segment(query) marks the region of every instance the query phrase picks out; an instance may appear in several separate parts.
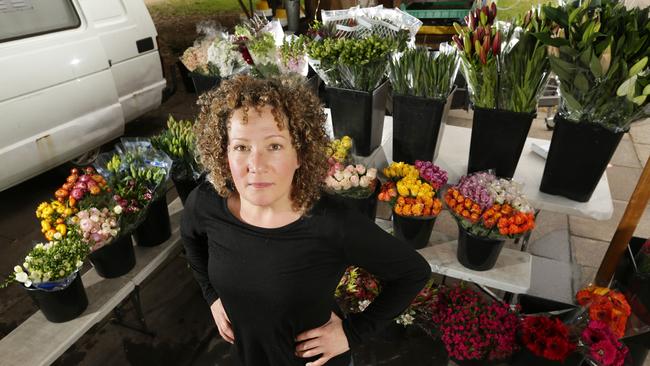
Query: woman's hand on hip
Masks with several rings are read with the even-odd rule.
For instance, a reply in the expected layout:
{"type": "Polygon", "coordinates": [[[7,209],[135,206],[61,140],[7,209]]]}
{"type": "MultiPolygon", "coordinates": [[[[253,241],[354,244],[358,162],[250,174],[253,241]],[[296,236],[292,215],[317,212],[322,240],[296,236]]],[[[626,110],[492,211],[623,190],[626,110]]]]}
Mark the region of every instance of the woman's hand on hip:
{"type": "Polygon", "coordinates": [[[217,299],[210,307],[210,309],[221,336],[224,340],[232,344],[234,343],[234,332],[233,334],[231,323],[227,315],[220,299],[217,299]]]}
{"type": "Polygon", "coordinates": [[[298,335],[295,341],[299,342],[296,347],[296,355],[305,358],[320,355],[322,356],[315,361],[307,364],[307,366],[322,366],[332,358],[345,352],[350,349],[347,338],[343,330],[342,321],[336,314],[332,312],[330,319],[327,323],[317,328],[309,330],[298,335]]]}

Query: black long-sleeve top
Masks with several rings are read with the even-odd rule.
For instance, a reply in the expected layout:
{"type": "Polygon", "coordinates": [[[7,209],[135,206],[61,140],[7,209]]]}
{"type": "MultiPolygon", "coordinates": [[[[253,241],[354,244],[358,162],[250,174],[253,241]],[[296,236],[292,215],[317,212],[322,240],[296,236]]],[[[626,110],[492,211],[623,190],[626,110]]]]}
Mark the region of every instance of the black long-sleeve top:
{"type": "MultiPolygon", "coordinates": [[[[334,300],[334,291],[347,266],[354,265],[364,268],[378,277],[382,284],[382,292],[363,313],[354,314],[343,320],[343,328],[350,344],[360,342],[370,334],[386,325],[402,312],[430,277],[430,267],[422,257],[406,244],[391,236],[365,217],[323,198],[305,215],[296,221],[279,228],[260,228],[241,221],[229,211],[226,200],[218,195],[210,183],[206,182],[193,191],[186,201],[181,224],[181,234],[186,250],[187,259],[209,305],[220,298],[232,325],[235,341],[231,354],[240,364],[248,366],[277,366],[302,365],[317,358],[306,359],[295,356],[295,337],[303,332],[324,325],[329,319],[332,311],[341,314],[334,300]]],[[[330,360],[327,365],[348,366],[351,355],[347,352],[330,360]]]]}

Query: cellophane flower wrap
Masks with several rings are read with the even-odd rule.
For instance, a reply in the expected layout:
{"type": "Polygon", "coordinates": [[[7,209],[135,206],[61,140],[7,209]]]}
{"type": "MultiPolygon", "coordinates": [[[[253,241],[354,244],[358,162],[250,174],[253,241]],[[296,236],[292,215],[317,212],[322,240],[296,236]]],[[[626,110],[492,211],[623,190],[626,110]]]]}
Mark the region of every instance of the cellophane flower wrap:
{"type": "Polygon", "coordinates": [[[501,33],[494,24],[497,13],[496,3],[493,2],[482,7],[471,10],[465,18],[466,26],[461,26],[457,23],[453,23],[457,33],[452,39],[459,52],[461,61],[461,71],[468,85],[470,99],[475,107],[493,109],[497,107],[498,62],[497,58],[501,50],[501,33]]]}
{"type": "Polygon", "coordinates": [[[522,346],[529,350],[533,355],[553,361],[564,362],[569,355],[576,351],[577,345],[577,341],[572,335],[568,326],[559,319],[555,317],[539,316],[526,316],[522,319],[521,326],[521,338],[522,346]]]}
{"type": "Polygon", "coordinates": [[[511,356],[518,348],[516,337],[519,327],[519,319],[516,312],[512,310],[508,304],[497,302],[490,303],[477,292],[464,286],[440,288],[438,292],[438,303],[432,319],[434,323],[438,325],[441,339],[450,358],[458,360],[479,360],[484,361],[503,360],[511,356]]]}
{"type": "Polygon", "coordinates": [[[236,74],[246,72],[250,67],[235,43],[235,39],[224,30],[214,24],[207,22],[202,22],[197,25],[197,31],[200,37],[195,41],[193,46],[188,48],[181,57],[181,61],[189,71],[195,73],[207,76],[226,78],[236,74]]]}
{"type": "Polygon", "coordinates": [[[588,308],[589,319],[592,321],[600,321],[606,324],[614,335],[618,338],[622,338],[625,332],[627,321],[631,313],[631,308],[624,295],[619,291],[603,287],[594,286],[590,286],[579,291],[576,295],[576,300],[579,305],[584,306],[588,308]]]}
{"type": "Polygon", "coordinates": [[[464,229],[476,236],[494,239],[516,238],[532,230],[535,226],[535,212],[521,191],[521,186],[518,182],[496,177],[492,172],[477,172],[461,177],[460,182],[447,190],[444,198],[446,204],[454,217],[464,229]]]}
{"type": "Polygon", "coordinates": [[[642,9],[636,7],[626,8],[624,4],[615,0],[603,0],[601,1],[568,1],[562,5],[544,5],[542,9],[543,15],[553,21],[553,26],[547,32],[540,32],[535,35],[549,46],[548,55],[552,71],[559,77],[561,101],[558,113],[566,120],[578,123],[594,123],[615,132],[626,131],[631,123],[649,114],[650,90],[650,69],[647,64],[650,53],[650,30],[649,7],[642,9]]]}
{"type": "Polygon", "coordinates": [[[402,162],[392,163],[386,168],[383,171],[384,176],[390,180],[382,185],[379,200],[390,203],[393,207],[395,214],[403,216],[415,216],[434,217],[438,215],[442,208],[442,203],[437,197],[437,193],[447,182],[447,172],[432,163],[433,162],[416,160],[415,165],[407,164],[402,162]]]}
{"type": "Polygon", "coordinates": [[[2,287],[14,282],[20,282],[26,287],[35,288],[52,291],[64,288],[71,283],[74,278],[75,273],[80,269],[89,251],[89,246],[72,236],[66,236],[59,240],[36,244],[25,258],[23,263],[14,267],[14,271],[3,284],[2,287]]]}
{"type": "Polygon", "coordinates": [[[54,193],[55,199],[48,201],[41,202],[37,208],[36,213],[36,217],[40,220],[41,230],[47,241],[58,240],[67,235],[68,231],[69,221],[80,208],[84,208],[97,197],[111,191],[108,186],[106,180],[91,167],[87,167],[82,169],[72,168],[65,182],[54,193]]]}
{"type": "Polygon", "coordinates": [[[166,193],[166,185],[172,166],[172,160],[163,152],[154,148],[148,139],[132,138],[122,138],[121,143],[115,146],[115,151],[101,154],[95,162],[96,170],[105,177],[112,189],[112,200],[120,206],[120,212],[121,216],[120,225],[122,232],[127,233],[132,231],[144,220],[146,212],[151,202],[156,199],[162,199],[166,193]]]}

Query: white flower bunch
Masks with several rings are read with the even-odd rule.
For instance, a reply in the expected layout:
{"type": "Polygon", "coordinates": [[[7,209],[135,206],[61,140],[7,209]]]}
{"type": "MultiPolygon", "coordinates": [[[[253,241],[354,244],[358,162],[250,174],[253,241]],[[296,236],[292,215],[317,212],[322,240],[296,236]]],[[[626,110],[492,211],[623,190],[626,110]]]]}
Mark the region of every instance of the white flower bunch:
{"type": "Polygon", "coordinates": [[[522,191],[522,186],[520,183],[510,180],[500,178],[488,183],[487,188],[490,195],[494,200],[494,202],[500,204],[509,203],[513,208],[523,212],[531,212],[533,211],[532,207],[525,197],[522,191]]]}
{"type": "Polygon", "coordinates": [[[366,169],[366,167],[360,164],[354,165],[349,165],[343,168],[343,164],[337,163],[334,168],[333,172],[326,178],[325,182],[327,187],[335,191],[346,191],[358,187],[368,189],[372,183],[376,179],[377,169],[373,168],[366,169]]]}
{"type": "Polygon", "coordinates": [[[24,284],[24,286],[29,287],[45,282],[54,281],[65,279],[78,270],[82,266],[89,249],[87,245],[78,240],[72,239],[67,237],[60,241],[52,241],[45,243],[37,243],[25,258],[23,263],[14,267],[13,279],[11,276],[7,284],[14,280],[24,284]]]}
{"type": "Polygon", "coordinates": [[[395,318],[395,322],[398,324],[405,326],[412,325],[415,319],[413,315],[412,316],[411,311],[408,311],[395,318]]]}
{"type": "Polygon", "coordinates": [[[207,50],[207,61],[218,68],[220,77],[225,78],[237,73],[247,64],[239,51],[234,48],[231,40],[227,37],[221,38],[222,37],[217,37],[207,50]]]}

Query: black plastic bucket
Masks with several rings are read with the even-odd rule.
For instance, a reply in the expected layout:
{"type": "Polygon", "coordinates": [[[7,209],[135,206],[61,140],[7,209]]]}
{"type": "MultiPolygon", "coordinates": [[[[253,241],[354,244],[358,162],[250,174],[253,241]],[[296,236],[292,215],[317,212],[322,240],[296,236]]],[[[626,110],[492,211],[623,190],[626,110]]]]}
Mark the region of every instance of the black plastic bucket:
{"type": "Polygon", "coordinates": [[[171,237],[171,226],[167,204],[165,195],[163,197],[152,201],[149,205],[145,220],[137,227],[134,233],[134,238],[138,246],[147,247],[158,246],[171,237]]]}
{"type": "Polygon", "coordinates": [[[540,191],[545,193],[563,196],[576,201],[583,202],[589,201],[598,183],[617,148],[625,132],[623,131],[615,133],[595,123],[575,123],[567,121],[559,115],[554,118],[555,125],[546,163],[540,186],[540,191]]]}
{"type": "Polygon", "coordinates": [[[468,174],[479,171],[494,169],[497,176],[505,178],[512,178],[514,174],[529,131],[536,113],[522,113],[493,109],[474,108],[473,120],[468,165],[468,174]]]}
{"type": "Polygon", "coordinates": [[[474,236],[458,224],[458,239],[457,258],[460,263],[467,268],[477,271],[485,271],[493,268],[503,247],[505,240],[497,240],[474,236]]]}
{"type": "Polygon", "coordinates": [[[393,95],[393,161],[413,164],[415,160],[432,161],[442,136],[442,124],[446,101],[437,100],[415,96],[393,95]]]}
{"type": "Polygon", "coordinates": [[[54,323],[62,323],[74,319],[84,312],[88,305],[88,301],[81,277],[80,273],[77,272],[75,278],[66,288],[55,291],[46,291],[38,289],[28,288],[28,292],[33,300],[43,313],[47,320],[54,323]]]}
{"type": "Polygon", "coordinates": [[[182,203],[184,204],[188,196],[194,188],[196,188],[200,183],[199,181],[192,179],[178,179],[172,175],[172,180],[174,184],[179,197],[182,203]]]}
{"type": "Polygon", "coordinates": [[[181,61],[177,61],[176,65],[179,70],[179,73],[183,84],[185,89],[188,93],[196,93],[196,89],[195,89],[193,81],[190,75],[191,73],[187,68],[181,61]]]}
{"type": "Polygon", "coordinates": [[[136,262],[132,239],[130,234],[124,234],[115,239],[110,243],[90,253],[88,256],[95,269],[100,276],[106,278],[113,278],[121,276],[129,272],[134,267],[136,262]]]}
{"type": "Polygon", "coordinates": [[[426,216],[428,217],[414,216],[403,216],[393,213],[393,228],[395,236],[399,239],[409,244],[415,249],[420,249],[426,247],[432,232],[437,217],[426,216]]]}
{"type": "Polygon", "coordinates": [[[381,143],[385,113],[386,101],[388,93],[388,82],[385,82],[372,92],[368,92],[332,87],[326,87],[331,113],[333,130],[335,137],[339,138],[346,135],[353,138],[355,153],[361,156],[369,156],[381,143]]]}
{"type": "Polygon", "coordinates": [[[193,82],[196,93],[200,95],[210,90],[219,86],[221,81],[221,78],[217,76],[208,76],[197,73],[192,72],[190,75],[193,82]]]}
{"type": "Polygon", "coordinates": [[[361,199],[357,199],[329,193],[326,193],[332,200],[338,202],[342,205],[348,209],[352,210],[356,210],[374,222],[376,217],[378,199],[377,198],[379,193],[381,189],[381,185],[379,181],[376,181],[375,186],[375,190],[369,197],[361,199]]]}

